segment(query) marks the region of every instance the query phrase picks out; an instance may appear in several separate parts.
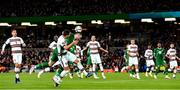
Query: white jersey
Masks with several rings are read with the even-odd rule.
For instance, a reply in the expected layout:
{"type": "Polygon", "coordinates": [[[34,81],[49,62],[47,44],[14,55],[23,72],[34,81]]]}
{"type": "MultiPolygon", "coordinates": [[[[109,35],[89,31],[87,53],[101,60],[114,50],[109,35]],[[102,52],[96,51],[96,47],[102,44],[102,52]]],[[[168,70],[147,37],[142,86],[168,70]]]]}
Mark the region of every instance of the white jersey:
{"type": "Polygon", "coordinates": [[[128,44],[128,52],[131,58],[132,57],[136,57],[137,56],[138,48],[138,47],[135,43],[134,45],[130,44],[129,46],[128,44]]]}
{"type": "Polygon", "coordinates": [[[153,51],[151,49],[147,49],[145,52],[144,56],[146,57],[146,60],[152,60],[153,58],[153,51]]]}
{"type": "Polygon", "coordinates": [[[90,48],[90,54],[99,54],[98,48],[99,49],[101,47],[98,41],[90,41],[88,42],[86,47],[90,48]]]}
{"type": "Polygon", "coordinates": [[[23,44],[25,44],[22,38],[18,37],[12,37],[8,39],[7,40],[3,46],[2,51],[4,51],[6,44],[10,44],[12,53],[12,55],[18,54],[22,54],[21,44],[22,45],[23,44]]]}
{"type": "Polygon", "coordinates": [[[53,50],[57,47],[57,44],[54,40],[49,46],[49,48],[53,50]]]}
{"type": "Polygon", "coordinates": [[[77,45],[76,46],[75,54],[79,59],[81,55],[80,56],[81,52],[81,47],[77,45]]]}
{"type": "Polygon", "coordinates": [[[173,49],[171,48],[167,51],[166,56],[170,57],[170,60],[176,60],[176,49],[173,49]]]}
{"type": "Polygon", "coordinates": [[[68,51],[63,49],[63,47],[67,45],[66,41],[63,35],[62,35],[58,38],[57,45],[58,53],[61,53],[61,50],[62,49],[64,50],[62,52],[65,53],[68,51]]]}

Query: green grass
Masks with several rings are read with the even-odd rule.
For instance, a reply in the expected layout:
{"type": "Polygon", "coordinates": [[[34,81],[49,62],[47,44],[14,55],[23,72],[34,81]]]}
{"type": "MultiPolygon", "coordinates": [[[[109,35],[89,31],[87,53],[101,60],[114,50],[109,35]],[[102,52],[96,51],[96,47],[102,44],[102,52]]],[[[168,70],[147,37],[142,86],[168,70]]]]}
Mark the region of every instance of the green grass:
{"type": "Polygon", "coordinates": [[[55,87],[53,86],[52,77],[55,74],[53,73],[44,73],[40,79],[37,78],[37,74],[35,73],[34,72],[31,76],[27,73],[21,73],[20,75],[21,79],[21,83],[17,84],[14,83],[14,73],[1,73],[0,76],[0,89],[4,89],[2,90],[9,89],[9,90],[16,89],[24,89],[22,90],[34,89],[38,90],[41,89],[45,90],[56,89],[63,90],[67,89],[72,90],[91,90],[95,89],[102,90],[113,90],[117,89],[126,90],[137,90],[142,89],[142,90],[161,89],[166,90],[173,89],[180,90],[180,74],[177,74],[177,78],[168,80],[164,79],[164,75],[160,74],[158,75],[158,79],[156,80],[150,77],[148,78],[144,76],[144,73],[141,73],[141,80],[139,80],[133,79],[128,77],[130,76],[126,73],[106,73],[107,80],[100,79],[96,80],[91,77],[92,78],[89,78],[79,79],[75,77],[74,79],[69,79],[69,77],[64,78],[62,83],[60,87],[55,87]]]}

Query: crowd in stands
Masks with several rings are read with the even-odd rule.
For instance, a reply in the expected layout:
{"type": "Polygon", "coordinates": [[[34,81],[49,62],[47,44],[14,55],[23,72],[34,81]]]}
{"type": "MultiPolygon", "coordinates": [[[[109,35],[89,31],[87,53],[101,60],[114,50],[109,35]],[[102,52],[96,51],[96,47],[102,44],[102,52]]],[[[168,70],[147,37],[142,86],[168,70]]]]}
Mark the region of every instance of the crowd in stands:
{"type": "Polygon", "coordinates": [[[85,0],[6,0],[0,3],[0,17],[4,17],[27,16],[50,16],[69,15],[88,15],[107,14],[114,14],[127,13],[146,12],[166,11],[175,11],[180,10],[179,6],[180,4],[180,2],[177,0],[131,0],[85,0]]]}

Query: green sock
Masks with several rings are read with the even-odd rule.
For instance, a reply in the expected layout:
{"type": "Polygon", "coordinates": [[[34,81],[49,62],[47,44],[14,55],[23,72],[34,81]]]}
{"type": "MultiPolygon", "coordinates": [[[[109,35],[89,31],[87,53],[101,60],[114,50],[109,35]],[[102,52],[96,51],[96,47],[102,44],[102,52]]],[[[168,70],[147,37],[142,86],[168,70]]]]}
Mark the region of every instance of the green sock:
{"type": "Polygon", "coordinates": [[[62,66],[61,68],[57,69],[55,75],[56,76],[60,76],[60,75],[63,70],[62,66]]]}
{"type": "Polygon", "coordinates": [[[134,70],[129,70],[129,73],[133,75],[135,74],[134,70]]]}
{"type": "Polygon", "coordinates": [[[41,69],[49,66],[48,63],[49,62],[44,62],[39,64],[38,63],[35,67],[37,68],[35,69],[41,69]]]}

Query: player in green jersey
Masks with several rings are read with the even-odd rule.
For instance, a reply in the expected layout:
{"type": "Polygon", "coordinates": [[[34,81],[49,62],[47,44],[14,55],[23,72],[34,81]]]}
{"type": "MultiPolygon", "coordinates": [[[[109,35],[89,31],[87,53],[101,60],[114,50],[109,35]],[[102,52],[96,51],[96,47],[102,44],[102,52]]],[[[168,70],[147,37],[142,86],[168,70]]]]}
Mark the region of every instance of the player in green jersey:
{"type": "Polygon", "coordinates": [[[168,75],[168,67],[165,60],[165,50],[166,49],[162,48],[162,46],[160,42],[157,44],[157,48],[155,48],[153,52],[155,60],[156,68],[156,69],[155,73],[154,78],[157,79],[157,74],[159,73],[161,65],[162,66],[166,67],[165,68],[164,73],[166,76],[165,77],[166,79],[170,79],[170,77],[168,75]]]}

